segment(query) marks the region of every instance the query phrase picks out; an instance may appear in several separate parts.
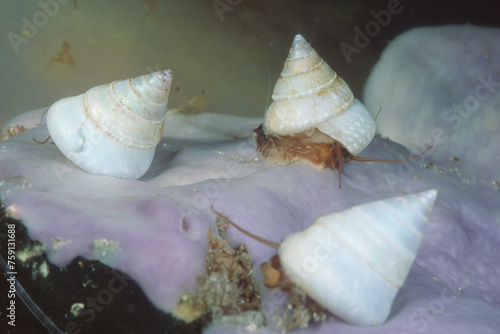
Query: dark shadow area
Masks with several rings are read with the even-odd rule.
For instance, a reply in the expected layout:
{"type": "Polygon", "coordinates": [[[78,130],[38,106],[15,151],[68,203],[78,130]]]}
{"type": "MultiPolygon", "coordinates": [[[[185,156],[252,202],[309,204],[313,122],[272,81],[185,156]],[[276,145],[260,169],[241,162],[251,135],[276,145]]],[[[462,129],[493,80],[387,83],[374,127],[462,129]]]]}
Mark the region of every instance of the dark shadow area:
{"type": "MultiPolygon", "coordinates": [[[[48,263],[46,253],[39,255],[35,255],[23,262],[18,258],[15,262],[16,280],[21,286],[18,290],[15,298],[7,299],[6,296],[9,289],[6,272],[2,266],[2,278],[0,282],[0,290],[2,294],[0,333],[17,333],[30,334],[49,333],[88,334],[115,333],[126,334],[201,333],[205,318],[189,325],[155,308],[147,298],[140,287],[128,276],[97,261],[89,261],[80,257],[75,259],[63,269],[48,263]],[[10,300],[15,300],[15,327],[9,326],[5,311],[10,300]],[[22,289],[34,303],[28,301],[33,312],[22,302],[22,289]],[[39,310],[39,319],[33,314],[39,310]],[[47,323],[49,328],[43,327],[42,322],[47,323]],[[51,332],[50,323],[54,324],[51,332]]],[[[25,228],[20,222],[6,217],[3,207],[0,214],[0,254],[4,260],[7,259],[7,225],[15,224],[15,244],[16,254],[26,254],[26,249],[35,250],[39,244],[30,239],[25,228]]]]}

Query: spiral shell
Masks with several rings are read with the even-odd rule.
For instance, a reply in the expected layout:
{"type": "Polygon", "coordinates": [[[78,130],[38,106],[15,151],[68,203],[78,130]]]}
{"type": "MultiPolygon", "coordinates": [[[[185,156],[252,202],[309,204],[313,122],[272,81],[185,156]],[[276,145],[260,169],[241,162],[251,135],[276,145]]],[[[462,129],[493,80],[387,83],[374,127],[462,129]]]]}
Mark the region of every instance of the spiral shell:
{"type": "Polygon", "coordinates": [[[63,154],[81,168],[90,173],[126,178],[138,178],[146,172],[152,161],[155,149],[161,138],[168,99],[172,78],[172,73],[169,69],[130,79],[118,81],[92,88],[82,95],[66,98],[58,101],[51,106],[47,115],[47,126],[52,139],[63,154]]]}
{"type": "Polygon", "coordinates": [[[356,155],[362,151],[371,141],[375,133],[375,124],[368,110],[353,95],[349,87],[342,78],[340,78],[301,35],[297,35],[294,39],[282,72],[275,86],[272,97],[273,101],[266,111],[264,118],[264,130],[267,135],[290,136],[303,132],[309,132],[317,128],[322,132],[341,143],[351,154],[356,155]]]}
{"type": "Polygon", "coordinates": [[[427,217],[433,206],[437,195],[436,189],[414,194],[373,202],[357,206],[342,212],[328,214],[317,219],[313,225],[304,231],[287,236],[280,245],[279,254],[281,265],[286,275],[310,296],[330,311],[346,321],[355,325],[372,326],[384,323],[390,312],[392,303],[399,289],[403,284],[415,259],[426,225],[427,217]]]}

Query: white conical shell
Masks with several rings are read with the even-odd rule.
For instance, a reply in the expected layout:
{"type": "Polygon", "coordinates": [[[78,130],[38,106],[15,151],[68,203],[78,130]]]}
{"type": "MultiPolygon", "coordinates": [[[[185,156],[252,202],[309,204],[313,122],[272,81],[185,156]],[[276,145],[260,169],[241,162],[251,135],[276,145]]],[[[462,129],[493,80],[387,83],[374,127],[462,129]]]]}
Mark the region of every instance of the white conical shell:
{"type": "Polygon", "coordinates": [[[169,93],[172,80],[172,72],[168,69],[135,78],[113,82],[109,84],[95,87],[80,95],[59,100],[50,107],[47,114],[47,126],[52,139],[63,154],[79,167],[90,173],[125,178],[138,178],[144,174],[151,164],[156,146],[161,139],[169,93]]]}
{"type": "Polygon", "coordinates": [[[343,144],[350,153],[356,155],[364,149],[371,141],[375,132],[375,124],[368,110],[356,99],[354,114],[352,117],[350,109],[355,100],[349,86],[330,67],[301,35],[297,35],[294,39],[282,72],[275,86],[272,97],[273,101],[266,111],[264,118],[264,129],[267,134],[283,136],[288,135],[292,136],[298,133],[311,131],[316,128],[343,144]],[[349,128],[333,127],[329,124],[323,125],[323,123],[334,123],[338,118],[342,118],[341,123],[345,125],[351,120],[357,123],[349,128]],[[364,132],[358,131],[361,126],[364,132]]]}
{"type": "Polygon", "coordinates": [[[427,220],[437,195],[436,189],[415,194],[387,199],[356,206],[343,212],[333,213],[318,218],[313,225],[304,231],[287,236],[281,244],[279,250],[280,261],[286,275],[299,286],[312,298],[336,315],[348,322],[357,325],[370,326],[379,325],[386,321],[391,309],[392,303],[399,289],[403,284],[413,263],[422,239],[427,220]]]}

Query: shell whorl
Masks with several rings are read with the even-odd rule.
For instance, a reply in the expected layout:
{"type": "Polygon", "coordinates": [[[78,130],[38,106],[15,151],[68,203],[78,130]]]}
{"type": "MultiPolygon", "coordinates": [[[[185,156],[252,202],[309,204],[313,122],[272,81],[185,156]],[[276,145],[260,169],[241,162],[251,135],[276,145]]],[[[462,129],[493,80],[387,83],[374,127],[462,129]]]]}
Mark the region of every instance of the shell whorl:
{"type": "Polygon", "coordinates": [[[311,130],[318,124],[343,113],[352,105],[354,98],[352,93],[345,81],[340,78],[301,35],[296,35],[281,74],[275,86],[272,97],[273,101],[266,112],[264,125],[267,131],[280,135],[292,135],[296,133],[311,130]]]}
{"type": "Polygon", "coordinates": [[[82,95],[83,104],[86,115],[104,134],[126,147],[138,150],[148,150],[153,148],[160,142],[172,78],[172,71],[165,70],[152,73],[132,79],[118,81],[92,88],[82,95]]]}
{"type": "Polygon", "coordinates": [[[328,120],[317,125],[317,128],[322,132],[339,142],[353,155],[357,155],[371,143],[376,131],[376,125],[370,113],[364,105],[358,100],[354,98],[354,102],[347,111],[334,118],[328,120]]]}
{"type": "Polygon", "coordinates": [[[275,86],[272,97],[274,101],[280,101],[289,99],[306,97],[312,94],[327,94],[337,90],[341,93],[334,97],[340,99],[337,107],[346,109],[353,103],[353,95],[346,83],[340,78],[301,35],[297,35],[293,42],[281,74],[275,86]]]}

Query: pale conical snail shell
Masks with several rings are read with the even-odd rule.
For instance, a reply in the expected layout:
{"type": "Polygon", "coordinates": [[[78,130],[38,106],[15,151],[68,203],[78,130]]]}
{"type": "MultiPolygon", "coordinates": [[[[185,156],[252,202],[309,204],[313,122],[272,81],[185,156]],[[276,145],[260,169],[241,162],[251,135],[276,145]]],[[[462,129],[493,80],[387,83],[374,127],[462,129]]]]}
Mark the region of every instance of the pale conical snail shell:
{"type": "Polygon", "coordinates": [[[423,236],[428,214],[432,208],[437,195],[436,189],[415,194],[387,199],[356,206],[343,212],[333,213],[318,218],[313,225],[304,231],[287,236],[281,244],[279,250],[280,261],[285,274],[310,296],[330,311],[346,321],[355,325],[372,326],[384,323],[390,312],[392,303],[399,289],[404,282],[414,261],[423,236]]]}
{"type": "Polygon", "coordinates": [[[169,69],[130,79],[118,81],[92,88],[82,95],[66,98],[58,101],[51,106],[47,115],[47,126],[52,139],[63,154],[81,168],[90,173],[106,175],[124,178],[138,178],[146,172],[152,161],[156,146],[161,138],[168,99],[172,78],[172,73],[169,69]]]}
{"type": "Polygon", "coordinates": [[[275,86],[272,97],[273,101],[266,111],[264,118],[264,131],[268,134],[283,136],[287,135],[292,136],[298,133],[311,131],[317,128],[322,132],[341,143],[351,154],[358,155],[371,141],[375,133],[375,124],[370,113],[362,103],[355,99],[349,87],[342,78],[340,78],[301,35],[297,35],[294,40],[282,72],[275,86]]]}

